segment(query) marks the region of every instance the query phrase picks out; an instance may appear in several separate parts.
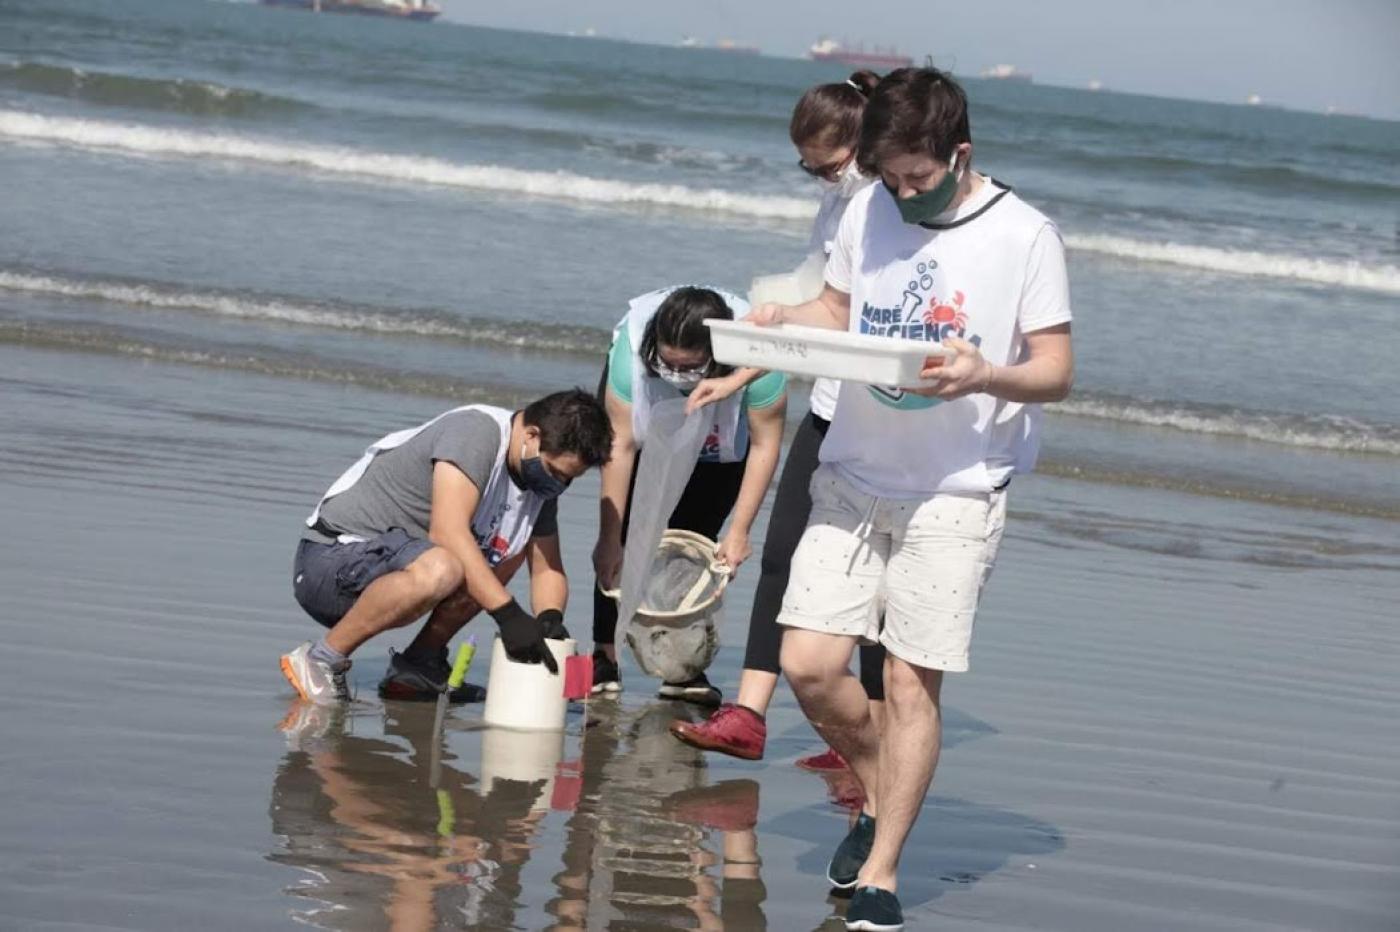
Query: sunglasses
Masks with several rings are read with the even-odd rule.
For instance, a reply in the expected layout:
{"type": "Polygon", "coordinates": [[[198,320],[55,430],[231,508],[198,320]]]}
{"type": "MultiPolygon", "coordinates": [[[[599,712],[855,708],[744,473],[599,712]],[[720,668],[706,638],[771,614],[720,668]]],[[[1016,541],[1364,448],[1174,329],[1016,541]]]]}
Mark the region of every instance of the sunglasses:
{"type": "Polygon", "coordinates": [[[679,368],[673,367],[667,364],[664,359],[658,357],[653,364],[658,375],[663,376],[669,375],[683,377],[697,376],[701,378],[708,376],[714,367],[713,359],[700,364],[679,368]]]}
{"type": "Polygon", "coordinates": [[[810,166],[800,158],[797,163],[799,168],[809,176],[828,181],[834,181],[838,180],[840,173],[850,161],[851,157],[841,158],[824,166],[814,167],[810,166]]]}

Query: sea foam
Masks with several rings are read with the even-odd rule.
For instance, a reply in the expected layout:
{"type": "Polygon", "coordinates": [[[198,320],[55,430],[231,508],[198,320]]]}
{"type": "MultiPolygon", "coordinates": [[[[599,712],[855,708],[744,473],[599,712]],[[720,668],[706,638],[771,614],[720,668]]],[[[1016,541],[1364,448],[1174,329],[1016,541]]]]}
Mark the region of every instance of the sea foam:
{"type": "Polygon", "coordinates": [[[1234,275],[1278,278],[1400,295],[1400,267],[1389,265],[1367,265],[1359,262],[1309,258],[1294,255],[1218,248],[1170,242],[1144,241],[1108,235],[1079,234],[1065,236],[1066,245],[1071,249],[1134,260],[1168,264],[1234,275]]]}
{"type": "Polygon", "coordinates": [[[595,178],[564,171],[550,172],[525,170],[490,164],[462,164],[432,157],[372,152],[339,147],[295,144],[240,135],[196,132],[123,123],[57,117],[0,109],[0,138],[52,144],[145,156],[235,160],[371,181],[386,181],[516,193],[602,204],[677,208],[783,220],[808,220],[815,215],[816,201],[776,195],[755,195],[717,189],[595,178]]]}
{"type": "MultiPolygon", "coordinates": [[[[564,171],[534,171],[498,165],[457,163],[438,158],[285,142],[235,134],[197,132],[124,123],[55,117],[12,110],[0,110],[0,139],[142,156],[240,161],[374,183],[409,183],[522,194],[595,204],[692,210],[771,220],[808,221],[815,215],[814,199],[592,177],[564,171]]],[[[1240,276],[1267,277],[1400,295],[1400,267],[1161,241],[1146,241],[1112,235],[1068,234],[1065,243],[1072,250],[1240,276]]]]}

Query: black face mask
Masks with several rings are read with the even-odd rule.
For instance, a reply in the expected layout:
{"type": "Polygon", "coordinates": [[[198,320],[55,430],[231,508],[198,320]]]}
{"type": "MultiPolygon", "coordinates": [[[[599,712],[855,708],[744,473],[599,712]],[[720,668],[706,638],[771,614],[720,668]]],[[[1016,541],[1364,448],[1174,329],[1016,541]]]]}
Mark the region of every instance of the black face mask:
{"type": "Polygon", "coordinates": [[[549,472],[539,455],[532,457],[525,457],[525,444],[522,443],[520,466],[520,485],[527,491],[547,500],[557,498],[569,487],[571,481],[559,479],[549,472]]]}

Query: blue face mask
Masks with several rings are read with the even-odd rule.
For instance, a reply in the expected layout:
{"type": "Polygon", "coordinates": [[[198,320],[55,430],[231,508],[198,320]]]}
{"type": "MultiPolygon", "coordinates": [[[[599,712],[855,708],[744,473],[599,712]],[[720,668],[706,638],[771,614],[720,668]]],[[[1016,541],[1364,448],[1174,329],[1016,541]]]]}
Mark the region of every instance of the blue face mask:
{"type": "Polygon", "coordinates": [[[526,445],[522,443],[520,464],[521,486],[527,491],[546,500],[557,498],[569,487],[570,481],[557,478],[546,468],[540,456],[526,457],[525,453],[526,445]]]}

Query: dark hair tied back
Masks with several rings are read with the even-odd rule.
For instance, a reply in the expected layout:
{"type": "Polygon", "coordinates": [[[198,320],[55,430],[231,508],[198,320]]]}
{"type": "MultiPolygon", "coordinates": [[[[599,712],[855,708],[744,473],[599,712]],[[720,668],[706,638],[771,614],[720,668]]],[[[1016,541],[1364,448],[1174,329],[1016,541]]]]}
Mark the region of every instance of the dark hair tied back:
{"type": "Polygon", "coordinates": [[[658,375],[657,365],[661,360],[659,346],[664,345],[684,351],[703,351],[711,359],[705,371],[706,377],[720,377],[732,373],[733,367],[713,361],[709,328],[703,322],[710,319],[733,320],[734,313],[722,296],[712,289],[696,286],[684,286],[675,289],[665,298],[644,328],[641,343],[637,349],[646,372],[653,377],[658,375]]]}
{"type": "Polygon", "coordinates": [[[855,147],[858,140],[863,112],[868,98],[880,81],[880,77],[872,71],[856,71],[845,81],[814,86],[805,92],[794,109],[790,123],[790,139],[798,147],[814,145],[826,148],[855,147]]]}

